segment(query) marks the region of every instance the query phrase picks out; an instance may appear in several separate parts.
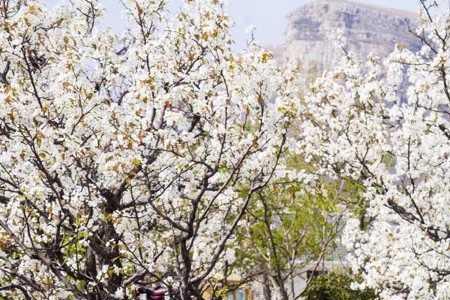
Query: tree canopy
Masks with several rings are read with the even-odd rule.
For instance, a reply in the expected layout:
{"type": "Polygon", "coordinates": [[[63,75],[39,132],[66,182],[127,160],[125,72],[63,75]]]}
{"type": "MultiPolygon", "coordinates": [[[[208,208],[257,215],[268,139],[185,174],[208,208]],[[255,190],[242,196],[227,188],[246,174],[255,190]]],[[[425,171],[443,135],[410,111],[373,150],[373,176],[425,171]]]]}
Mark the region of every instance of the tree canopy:
{"type": "Polygon", "coordinates": [[[0,6],[0,207],[0,289],[13,299],[135,299],[139,284],[160,283],[174,299],[201,298],[207,282],[234,252],[229,245],[254,193],[263,190],[277,175],[280,157],[285,150],[290,121],[295,112],[296,76],[287,70],[282,72],[274,63],[269,52],[252,45],[243,55],[233,54],[229,31],[230,21],[218,0],[186,0],[182,10],[174,16],[168,14],[165,0],[124,0],[124,9],[128,16],[127,35],[120,36],[97,25],[102,16],[101,0],[75,0],[51,12],[36,1],[4,0],[0,6]]]}

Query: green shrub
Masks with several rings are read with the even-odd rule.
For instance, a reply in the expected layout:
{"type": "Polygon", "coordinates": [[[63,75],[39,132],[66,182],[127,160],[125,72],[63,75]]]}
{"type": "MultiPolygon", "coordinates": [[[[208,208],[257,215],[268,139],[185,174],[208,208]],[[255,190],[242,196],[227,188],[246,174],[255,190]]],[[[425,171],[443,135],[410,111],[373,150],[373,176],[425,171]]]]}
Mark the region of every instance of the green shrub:
{"type": "Polygon", "coordinates": [[[303,293],[304,298],[307,300],[373,300],[378,299],[374,290],[370,289],[362,290],[354,290],[350,288],[352,282],[353,282],[357,279],[350,275],[336,271],[315,277],[308,287],[303,293]]]}

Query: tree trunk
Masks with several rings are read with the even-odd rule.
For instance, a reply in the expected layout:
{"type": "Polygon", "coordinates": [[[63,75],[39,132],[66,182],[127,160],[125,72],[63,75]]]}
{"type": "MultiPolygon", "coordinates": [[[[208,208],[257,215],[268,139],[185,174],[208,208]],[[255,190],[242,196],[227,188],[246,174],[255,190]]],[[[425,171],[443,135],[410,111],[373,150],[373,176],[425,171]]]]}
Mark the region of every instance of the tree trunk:
{"type": "Polygon", "coordinates": [[[263,277],[263,290],[264,300],[272,300],[271,282],[269,277],[266,272],[265,274],[264,272],[263,277]]]}
{"type": "Polygon", "coordinates": [[[280,278],[274,278],[274,280],[277,286],[279,294],[280,294],[281,300],[289,300],[289,298],[288,293],[284,284],[284,281],[280,278]]]}
{"type": "Polygon", "coordinates": [[[287,292],[286,289],[283,284],[278,287],[279,288],[279,292],[282,300],[289,300],[289,297],[287,292]]]}
{"type": "Polygon", "coordinates": [[[290,276],[291,289],[292,299],[295,299],[296,295],[295,294],[295,280],[293,274],[292,276],[292,272],[290,276]]]}

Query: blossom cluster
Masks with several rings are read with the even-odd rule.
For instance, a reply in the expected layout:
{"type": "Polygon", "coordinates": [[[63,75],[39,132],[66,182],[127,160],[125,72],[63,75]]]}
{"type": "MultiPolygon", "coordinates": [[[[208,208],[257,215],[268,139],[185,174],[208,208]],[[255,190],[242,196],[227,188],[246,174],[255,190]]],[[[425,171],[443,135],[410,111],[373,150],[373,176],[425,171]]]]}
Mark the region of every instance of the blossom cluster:
{"type": "Polygon", "coordinates": [[[450,164],[449,156],[450,142],[449,106],[450,102],[449,78],[448,18],[434,18],[424,0],[423,23],[415,33],[423,43],[423,48],[416,53],[399,46],[387,59],[373,57],[362,63],[347,57],[335,71],[326,74],[316,82],[301,109],[301,132],[297,148],[317,169],[318,174],[327,178],[355,182],[363,187],[358,192],[364,201],[363,209],[349,218],[343,238],[349,250],[349,263],[354,271],[363,275],[364,281],[359,287],[368,287],[376,289],[382,299],[448,299],[450,295],[450,186],[449,178],[450,164]]]}
{"type": "Polygon", "coordinates": [[[129,21],[127,34],[122,37],[97,25],[102,16],[101,0],[79,0],[50,11],[36,1],[10,1],[0,7],[0,239],[0,281],[13,299],[129,299],[135,296],[138,285],[159,282],[173,295],[186,299],[201,296],[207,280],[215,276],[227,260],[233,259],[233,250],[229,244],[253,194],[262,189],[278,174],[279,157],[284,152],[289,129],[296,107],[295,96],[298,92],[292,72],[281,72],[268,52],[253,45],[243,54],[233,54],[229,30],[231,21],[218,0],[186,0],[183,8],[174,18],[167,13],[166,0],[132,0],[123,2],[129,21]]]}

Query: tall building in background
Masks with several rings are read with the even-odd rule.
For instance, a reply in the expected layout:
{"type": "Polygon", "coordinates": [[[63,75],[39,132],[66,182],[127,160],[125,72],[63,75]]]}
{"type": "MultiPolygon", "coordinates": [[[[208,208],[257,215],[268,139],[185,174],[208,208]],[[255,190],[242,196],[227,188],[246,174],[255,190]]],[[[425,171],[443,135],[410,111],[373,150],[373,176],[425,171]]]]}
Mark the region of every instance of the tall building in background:
{"type": "Polygon", "coordinates": [[[411,12],[374,6],[343,0],[317,0],[309,2],[291,13],[288,17],[288,27],[286,33],[286,42],[275,51],[282,60],[295,60],[301,63],[305,70],[313,76],[319,74],[324,70],[331,68],[343,54],[343,50],[336,42],[337,33],[341,32],[343,37],[347,44],[347,49],[353,57],[366,58],[370,53],[383,58],[393,51],[396,44],[415,50],[420,47],[418,40],[410,31],[416,27],[417,21],[417,15],[411,12]]]}

